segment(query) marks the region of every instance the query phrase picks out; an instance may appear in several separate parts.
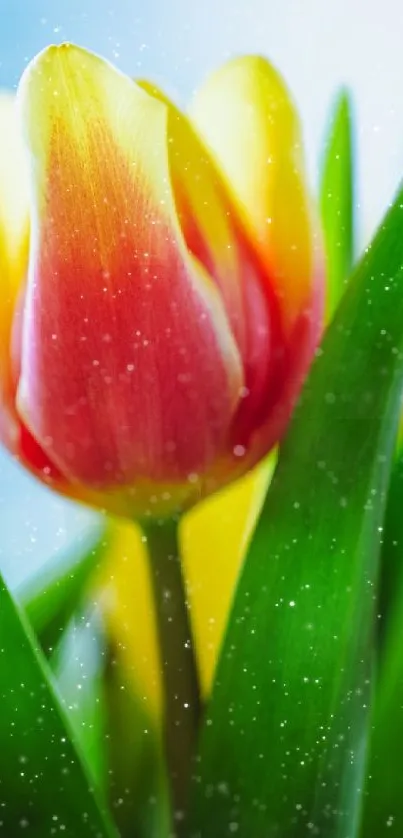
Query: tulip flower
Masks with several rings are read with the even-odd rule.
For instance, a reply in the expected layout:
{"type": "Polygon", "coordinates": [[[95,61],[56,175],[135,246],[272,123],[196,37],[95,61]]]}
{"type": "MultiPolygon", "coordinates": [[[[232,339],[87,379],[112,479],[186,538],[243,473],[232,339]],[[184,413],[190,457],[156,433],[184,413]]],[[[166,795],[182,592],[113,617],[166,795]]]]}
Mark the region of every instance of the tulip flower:
{"type": "Polygon", "coordinates": [[[200,614],[190,586],[185,590],[186,545],[182,564],[177,536],[177,513],[250,471],[280,439],[285,430],[317,344],[322,318],[322,272],[304,180],[299,124],[287,91],[277,72],[264,59],[248,57],[232,61],[211,77],[195,97],[189,117],[184,115],[154,86],[129,79],[98,57],[70,44],[46,49],[28,67],[19,87],[19,106],[29,165],[30,229],[29,267],[20,272],[4,314],[1,374],[2,441],[33,473],[62,493],[124,517],[141,519],[147,542],[148,574],[144,579],[155,601],[149,610],[152,653],[145,666],[154,684],[155,705],[163,708],[164,746],[173,822],[186,811],[189,778],[200,715],[200,701],[209,691],[216,655],[240,561],[238,552],[233,562],[233,577],[223,601],[212,657],[194,648],[193,633],[198,634],[200,614]]]}
{"type": "Polygon", "coordinates": [[[310,208],[304,185],[299,124],[282,79],[265,60],[254,57],[239,58],[218,70],[196,96],[189,119],[149,84],[133,82],[97,56],[69,44],[44,50],[28,67],[20,84],[19,103],[30,166],[31,238],[29,271],[3,313],[2,439],[27,467],[59,491],[123,516],[167,515],[190,505],[251,469],[282,436],[315,349],[321,325],[321,271],[316,258],[310,208]]]}

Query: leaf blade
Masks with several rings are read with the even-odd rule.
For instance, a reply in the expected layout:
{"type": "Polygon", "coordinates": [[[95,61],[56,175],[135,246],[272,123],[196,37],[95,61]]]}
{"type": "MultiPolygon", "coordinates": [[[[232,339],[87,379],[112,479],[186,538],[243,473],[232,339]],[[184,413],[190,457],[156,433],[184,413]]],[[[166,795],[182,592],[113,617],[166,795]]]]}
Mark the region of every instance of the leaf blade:
{"type": "Polygon", "coordinates": [[[403,668],[402,645],[403,619],[403,521],[401,512],[403,497],[403,451],[399,445],[390,483],[384,526],[378,604],[379,620],[378,634],[377,679],[371,715],[371,728],[360,834],[365,838],[379,838],[385,836],[402,834],[403,828],[403,813],[401,759],[403,744],[403,668]]]}
{"type": "Polygon", "coordinates": [[[320,207],[325,246],[327,285],[327,316],[329,321],[336,310],[345,289],[348,278],[351,272],[354,256],[354,173],[353,124],[351,101],[347,90],[342,90],[336,100],[323,160],[320,189],[320,207]]]}
{"type": "Polygon", "coordinates": [[[24,582],[16,592],[16,597],[26,614],[46,653],[51,652],[56,645],[79,603],[88,581],[107,550],[111,530],[110,526],[98,527],[96,535],[92,532],[83,547],[73,544],[61,559],[48,563],[33,577],[24,582]]]}
{"type": "Polygon", "coordinates": [[[103,807],[84,768],[69,726],[52,686],[45,660],[36,645],[27,621],[15,604],[4,582],[0,578],[0,657],[1,675],[0,752],[0,795],[2,803],[0,832],[8,836],[16,834],[25,827],[33,838],[42,838],[57,827],[67,837],[79,835],[83,838],[117,838],[116,832],[107,812],[103,807]]]}

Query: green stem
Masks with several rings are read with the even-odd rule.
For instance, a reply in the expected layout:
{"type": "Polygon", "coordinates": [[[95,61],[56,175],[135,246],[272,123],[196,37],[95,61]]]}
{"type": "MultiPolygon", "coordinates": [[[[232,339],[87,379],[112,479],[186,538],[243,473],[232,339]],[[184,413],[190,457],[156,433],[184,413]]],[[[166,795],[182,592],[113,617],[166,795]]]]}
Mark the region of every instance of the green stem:
{"type": "Polygon", "coordinates": [[[170,783],[172,804],[176,829],[179,836],[185,814],[190,777],[200,717],[201,705],[198,675],[188,607],[178,544],[178,522],[170,519],[159,524],[147,522],[143,528],[147,538],[150,572],[153,590],[163,678],[165,718],[165,750],[170,783]]]}

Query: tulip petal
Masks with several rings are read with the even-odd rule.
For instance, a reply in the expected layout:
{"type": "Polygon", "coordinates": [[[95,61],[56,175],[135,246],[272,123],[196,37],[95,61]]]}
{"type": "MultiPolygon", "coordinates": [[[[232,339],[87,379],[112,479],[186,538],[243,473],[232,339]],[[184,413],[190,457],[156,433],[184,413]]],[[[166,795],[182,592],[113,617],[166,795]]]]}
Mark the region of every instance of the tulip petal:
{"type": "Polygon", "coordinates": [[[140,699],[144,704],[144,709],[153,721],[160,723],[163,711],[163,702],[161,678],[161,667],[155,618],[155,612],[148,563],[148,556],[141,530],[135,525],[117,518],[111,525],[111,534],[106,555],[100,566],[93,583],[96,600],[100,605],[111,645],[122,662],[128,677],[140,699]]]}
{"type": "Polygon", "coordinates": [[[239,354],[219,293],[204,268],[188,251],[180,231],[171,186],[167,151],[167,108],[98,57],[69,44],[43,51],[25,72],[20,89],[20,103],[32,159],[34,210],[30,271],[24,315],[21,374],[18,403],[27,426],[65,476],[94,488],[132,484],[140,478],[177,481],[206,467],[223,447],[238,400],[243,381],[239,354]]]}
{"type": "Polygon", "coordinates": [[[270,278],[275,285],[286,329],[291,329],[301,310],[310,300],[314,264],[309,204],[305,191],[302,162],[301,133],[298,119],[284,82],[267,60],[257,56],[246,56],[229,62],[211,76],[196,95],[191,108],[191,117],[208,146],[214,154],[234,190],[263,256],[270,268],[270,278]]]}
{"type": "Polygon", "coordinates": [[[16,118],[15,100],[12,94],[0,93],[0,120],[2,127],[0,135],[0,287],[1,291],[0,322],[0,438],[8,447],[13,448],[14,440],[18,434],[17,427],[18,423],[14,412],[13,401],[13,377],[10,358],[13,314],[20,289],[25,277],[28,261],[28,175],[24,149],[18,129],[18,122],[16,118]]]}
{"type": "Polygon", "coordinates": [[[255,469],[232,485],[194,508],[183,519],[181,531],[184,576],[186,580],[199,666],[203,696],[207,699],[212,688],[216,664],[226,626],[235,589],[247,546],[275,467],[276,458],[273,454],[255,469]]]}
{"type": "Polygon", "coordinates": [[[264,280],[266,271],[242,222],[240,213],[222,174],[189,120],[158,88],[145,81],[140,81],[141,87],[166,104],[168,112],[168,150],[173,192],[184,237],[190,250],[207,269],[219,288],[243,362],[245,380],[237,423],[237,437],[233,445],[246,442],[251,429],[258,420],[262,405],[267,406],[268,393],[273,387],[273,381],[280,359],[273,358],[273,348],[278,353],[278,317],[277,306],[268,282],[264,280]]]}
{"type": "Polygon", "coordinates": [[[28,172],[25,151],[20,134],[15,105],[15,99],[12,94],[0,93],[0,120],[2,127],[0,135],[0,267],[1,297],[0,317],[4,318],[5,314],[14,303],[26,271],[27,259],[28,231],[28,172]]]}
{"type": "MultiPolygon", "coordinates": [[[[243,355],[246,341],[245,304],[245,267],[255,259],[242,228],[239,213],[216,163],[187,118],[168,98],[163,91],[146,81],[139,81],[141,87],[167,106],[167,129],[169,162],[173,192],[182,231],[188,247],[215,280],[223,297],[234,335],[243,355]]],[[[254,264],[255,273],[259,268],[254,264]]]]}

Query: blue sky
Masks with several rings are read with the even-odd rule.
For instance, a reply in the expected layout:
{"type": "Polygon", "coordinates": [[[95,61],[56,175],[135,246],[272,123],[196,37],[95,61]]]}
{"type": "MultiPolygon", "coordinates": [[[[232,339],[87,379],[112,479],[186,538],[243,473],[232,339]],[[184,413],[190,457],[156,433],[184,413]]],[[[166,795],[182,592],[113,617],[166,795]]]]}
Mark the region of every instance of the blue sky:
{"type": "Polygon", "coordinates": [[[291,0],[0,0],[0,86],[15,87],[26,64],[38,51],[50,43],[71,40],[101,53],[131,75],[150,76],[162,83],[171,94],[185,101],[211,68],[237,52],[264,52],[278,65],[292,89],[303,118],[310,175],[315,182],[318,158],[331,99],[340,83],[351,85],[359,122],[360,157],[359,178],[364,237],[373,229],[403,170],[403,112],[402,99],[403,53],[401,47],[401,33],[403,29],[403,3],[399,0],[291,0]]]}
{"type": "Polygon", "coordinates": [[[71,40],[99,52],[119,65],[121,69],[132,74],[170,75],[172,82],[179,85],[188,93],[198,72],[203,66],[211,50],[212,38],[202,40],[197,49],[197,33],[202,22],[197,4],[186,4],[178,0],[151,0],[147,2],[143,0],[98,0],[64,0],[41,2],[26,0],[0,0],[0,86],[15,87],[26,63],[41,49],[49,43],[71,40]],[[188,41],[192,47],[188,51],[188,41]]]}
{"type": "Polygon", "coordinates": [[[49,43],[64,40],[76,40],[113,58],[115,52],[119,51],[119,32],[124,31],[126,57],[130,64],[130,33],[135,26],[140,34],[141,21],[136,21],[136,3],[117,2],[113,11],[111,3],[101,2],[82,2],[78,0],[67,2],[39,2],[23,0],[1,0],[0,5],[1,24],[0,35],[0,85],[14,87],[26,63],[41,49],[49,43]]]}

